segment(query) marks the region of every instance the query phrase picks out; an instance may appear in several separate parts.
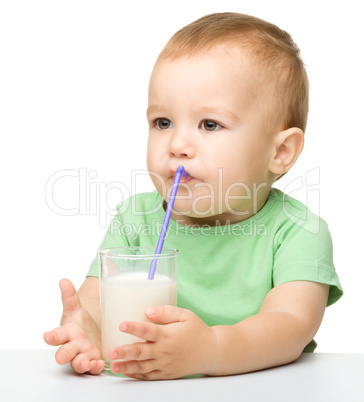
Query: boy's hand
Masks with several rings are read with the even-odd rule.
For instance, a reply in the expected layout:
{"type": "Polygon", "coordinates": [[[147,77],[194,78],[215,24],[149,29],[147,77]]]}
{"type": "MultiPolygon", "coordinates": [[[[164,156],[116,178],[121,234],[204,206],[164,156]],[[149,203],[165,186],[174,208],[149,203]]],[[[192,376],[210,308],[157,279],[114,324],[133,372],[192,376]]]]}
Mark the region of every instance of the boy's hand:
{"type": "Polygon", "coordinates": [[[46,343],[53,346],[57,346],[62,345],[56,353],[55,358],[58,364],[63,365],[69,362],[74,370],[79,373],[89,372],[92,374],[98,374],[104,369],[104,362],[101,358],[100,331],[96,323],[89,313],[82,307],[79,297],[72,283],[67,279],[62,279],[59,284],[61,289],[63,306],[63,314],[61,320],[61,326],[49,332],[45,332],[43,336],[46,343]]]}
{"type": "Polygon", "coordinates": [[[171,379],[193,374],[207,374],[213,365],[214,353],[216,346],[216,339],[214,330],[208,326],[192,312],[188,310],[171,306],[164,306],[145,310],[148,319],[154,322],[122,322],[119,327],[122,332],[134,335],[147,341],[122,346],[109,350],[109,356],[111,360],[122,359],[126,360],[121,362],[113,362],[110,367],[112,372],[121,373],[133,378],[148,380],[171,379]],[[157,325],[156,323],[164,324],[166,325],[157,325]]]}

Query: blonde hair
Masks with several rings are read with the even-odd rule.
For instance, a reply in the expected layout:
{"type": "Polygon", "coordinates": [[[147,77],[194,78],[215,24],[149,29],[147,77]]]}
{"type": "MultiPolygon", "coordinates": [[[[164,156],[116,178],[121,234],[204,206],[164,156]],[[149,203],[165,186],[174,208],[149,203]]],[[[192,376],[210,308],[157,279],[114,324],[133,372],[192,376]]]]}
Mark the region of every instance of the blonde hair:
{"type": "Polygon", "coordinates": [[[158,57],[157,62],[165,60],[172,60],[184,56],[191,56],[209,50],[217,45],[226,44],[232,44],[250,50],[256,62],[263,68],[264,85],[273,85],[273,102],[274,118],[282,129],[297,127],[305,131],[307,122],[308,110],[309,84],[303,61],[300,56],[300,51],[289,34],[273,24],[252,16],[236,13],[227,12],[207,15],[195,21],[176,32],[168,42],[158,57]]]}

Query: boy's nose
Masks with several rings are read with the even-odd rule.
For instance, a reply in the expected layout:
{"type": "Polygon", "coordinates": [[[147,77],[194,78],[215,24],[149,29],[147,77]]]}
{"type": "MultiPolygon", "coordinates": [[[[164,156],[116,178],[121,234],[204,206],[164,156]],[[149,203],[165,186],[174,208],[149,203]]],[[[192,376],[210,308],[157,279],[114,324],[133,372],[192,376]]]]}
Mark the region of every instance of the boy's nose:
{"type": "Polygon", "coordinates": [[[195,148],[188,137],[188,135],[181,133],[177,134],[177,133],[172,136],[172,137],[169,144],[169,152],[170,156],[172,156],[180,158],[190,158],[194,156],[195,152],[195,148]]]}

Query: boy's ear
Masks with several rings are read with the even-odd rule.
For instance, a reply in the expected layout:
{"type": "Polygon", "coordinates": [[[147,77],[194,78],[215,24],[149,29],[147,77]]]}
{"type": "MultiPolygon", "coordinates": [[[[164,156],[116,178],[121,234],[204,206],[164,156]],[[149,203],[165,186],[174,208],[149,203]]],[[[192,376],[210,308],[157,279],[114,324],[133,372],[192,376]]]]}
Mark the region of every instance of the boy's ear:
{"type": "Polygon", "coordinates": [[[280,175],[285,173],[293,166],[301,152],[303,148],[304,142],[304,133],[300,128],[295,127],[279,132],[276,136],[274,142],[274,146],[273,157],[269,165],[269,169],[273,174],[280,175]]]}

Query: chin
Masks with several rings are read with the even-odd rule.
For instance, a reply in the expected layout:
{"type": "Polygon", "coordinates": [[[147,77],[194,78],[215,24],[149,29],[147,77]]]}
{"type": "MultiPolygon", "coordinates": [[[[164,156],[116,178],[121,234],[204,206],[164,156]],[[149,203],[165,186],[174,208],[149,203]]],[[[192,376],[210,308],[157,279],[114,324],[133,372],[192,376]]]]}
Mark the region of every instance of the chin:
{"type": "Polygon", "coordinates": [[[211,203],[203,203],[206,205],[201,205],[202,201],[199,202],[198,205],[188,200],[185,201],[176,199],[174,206],[174,208],[179,215],[184,216],[191,218],[201,219],[202,218],[208,218],[216,215],[216,211],[212,208],[211,203]]]}

